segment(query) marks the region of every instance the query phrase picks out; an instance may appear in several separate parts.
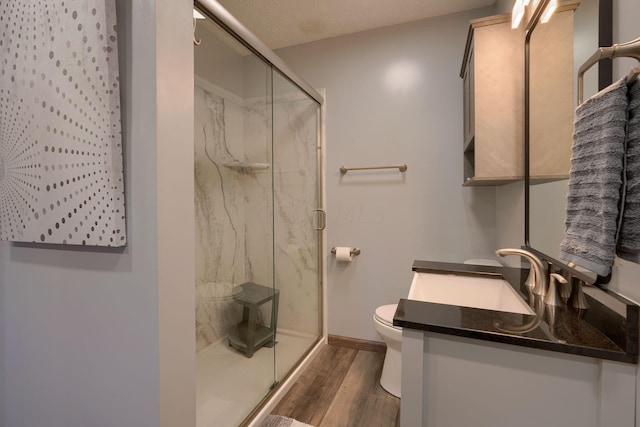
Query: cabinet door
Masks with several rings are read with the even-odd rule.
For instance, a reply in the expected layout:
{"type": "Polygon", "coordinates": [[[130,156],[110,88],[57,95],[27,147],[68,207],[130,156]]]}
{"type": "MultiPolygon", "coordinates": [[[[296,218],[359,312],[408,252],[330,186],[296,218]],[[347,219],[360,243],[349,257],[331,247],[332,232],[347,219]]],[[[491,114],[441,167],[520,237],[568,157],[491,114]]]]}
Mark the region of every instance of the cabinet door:
{"type": "Polygon", "coordinates": [[[522,47],[524,43],[522,33],[512,30],[509,22],[501,22],[495,24],[482,26],[474,30],[473,81],[474,110],[473,115],[475,162],[475,178],[480,180],[506,183],[512,180],[521,179],[523,175],[523,136],[524,102],[523,95],[524,63],[521,58],[522,47]]]}

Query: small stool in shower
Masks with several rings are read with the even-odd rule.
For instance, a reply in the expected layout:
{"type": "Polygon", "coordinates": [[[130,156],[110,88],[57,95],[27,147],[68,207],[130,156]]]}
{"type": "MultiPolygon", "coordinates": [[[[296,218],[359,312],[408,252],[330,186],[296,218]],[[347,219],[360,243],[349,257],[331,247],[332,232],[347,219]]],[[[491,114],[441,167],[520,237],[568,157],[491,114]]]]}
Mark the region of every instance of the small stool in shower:
{"type": "Polygon", "coordinates": [[[263,346],[272,347],[275,345],[277,322],[279,295],[279,290],[249,282],[237,286],[242,288],[242,292],[234,292],[234,301],[243,306],[243,314],[242,321],[230,329],[229,334],[229,345],[245,353],[246,357],[251,358],[256,350],[263,346]],[[258,323],[258,313],[259,307],[272,300],[271,315],[270,323],[268,327],[258,323]]]}

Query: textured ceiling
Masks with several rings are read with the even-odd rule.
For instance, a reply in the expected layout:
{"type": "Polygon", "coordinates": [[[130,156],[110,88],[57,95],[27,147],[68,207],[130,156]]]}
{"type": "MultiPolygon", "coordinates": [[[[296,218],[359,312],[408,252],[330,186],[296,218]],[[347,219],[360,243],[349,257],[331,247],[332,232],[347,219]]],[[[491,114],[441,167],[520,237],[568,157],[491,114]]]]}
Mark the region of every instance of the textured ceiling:
{"type": "Polygon", "coordinates": [[[222,5],[262,41],[272,49],[280,48],[347,34],[438,16],[491,5],[496,0],[218,0],[222,5]]]}

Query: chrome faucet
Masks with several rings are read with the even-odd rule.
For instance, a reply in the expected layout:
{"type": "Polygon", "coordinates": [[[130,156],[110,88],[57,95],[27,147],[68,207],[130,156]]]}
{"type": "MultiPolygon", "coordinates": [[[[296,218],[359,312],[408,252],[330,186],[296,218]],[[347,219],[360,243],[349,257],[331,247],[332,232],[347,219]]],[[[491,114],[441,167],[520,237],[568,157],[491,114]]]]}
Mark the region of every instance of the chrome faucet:
{"type": "Polygon", "coordinates": [[[549,305],[556,306],[561,306],[561,299],[560,295],[559,290],[556,285],[557,282],[561,286],[568,283],[568,282],[564,277],[557,273],[551,273],[549,279],[548,291],[546,296],[544,299],[544,303],[549,305]]]}
{"type": "Polygon", "coordinates": [[[567,303],[571,307],[582,310],[588,308],[589,306],[583,292],[583,282],[578,278],[572,277],[571,283],[572,287],[570,296],[567,303]]]}
{"type": "Polygon", "coordinates": [[[533,281],[534,284],[532,292],[537,295],[545,295],[547,291],[545,268],[540,259],[530,252],[522,249],[510,248],[496,250],[496,255],[503,257],[509,255],[519,255],[529,260],[533,274],[529,276],[528,281],[533,281]]]}

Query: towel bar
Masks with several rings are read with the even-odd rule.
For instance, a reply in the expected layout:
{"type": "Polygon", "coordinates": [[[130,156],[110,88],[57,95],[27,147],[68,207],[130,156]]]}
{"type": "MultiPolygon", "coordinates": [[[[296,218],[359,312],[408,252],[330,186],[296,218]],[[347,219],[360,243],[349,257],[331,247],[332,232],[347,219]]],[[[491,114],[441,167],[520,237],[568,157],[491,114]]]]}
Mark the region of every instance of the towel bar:
{"type": "Polygon", "coordinates": [[[352,170],[352,171],[359,170],[366,170],[389,169],[396,169],[396,168],[401,172],[405,172],[408,168],[406,164],[402,164],[400,165],[381,166],[361,167],[346,167],[344,166],[340,167],[340,173],[344,175],[345,174],[349,171],[352,170]]]}

